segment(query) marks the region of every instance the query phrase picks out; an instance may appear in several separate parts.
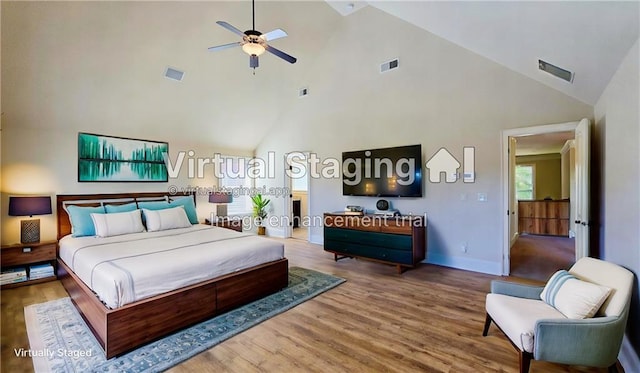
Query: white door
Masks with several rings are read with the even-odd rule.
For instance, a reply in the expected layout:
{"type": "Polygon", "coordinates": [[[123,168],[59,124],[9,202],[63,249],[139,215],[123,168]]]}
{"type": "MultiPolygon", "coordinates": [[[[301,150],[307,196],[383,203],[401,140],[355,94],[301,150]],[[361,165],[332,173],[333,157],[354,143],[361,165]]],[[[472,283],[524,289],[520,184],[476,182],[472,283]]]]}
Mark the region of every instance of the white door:
{"type": "Polygon", "coordinates": [[[589,256],[590,216],[589,204],[590,164],[590,121],[587,119],[582,119],[577,126],[575,130],[575,150],[576,194],[575,198],[576,210],[575,222],[576,232],[576,260],[589,256]]]}
{"type": "Polygon", "coordinates": [[[518,211],[517,196],[515,184],[516,155],[517,141],[515,137],[510,137],[509,140],[509,201],[510,201],[508,213],[510,214],[509,231],[511,241],[509,246],[513,246],[518,236],[518,211]]]}

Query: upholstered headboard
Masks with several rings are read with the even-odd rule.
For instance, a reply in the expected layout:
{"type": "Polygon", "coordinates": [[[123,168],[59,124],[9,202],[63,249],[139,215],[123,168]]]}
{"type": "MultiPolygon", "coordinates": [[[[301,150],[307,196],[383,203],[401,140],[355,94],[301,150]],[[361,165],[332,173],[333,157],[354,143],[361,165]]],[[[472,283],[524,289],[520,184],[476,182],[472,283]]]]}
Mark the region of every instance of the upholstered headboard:
{"type": "Polygon", "coordinates": [[[71,233],[71,225],[69,217],[64,207],[65,205],[90,206],[100,206],[100,204],[119,204],[128,203],[136,201],[163,200],[179,197],[188,196],[193,196],[195,205],[195,194],[191,193],[148,192],[141,192],[137,193],[94,194],[66,195],[56,195],[57,227],[57,238],[59,239],[71,233]]]}

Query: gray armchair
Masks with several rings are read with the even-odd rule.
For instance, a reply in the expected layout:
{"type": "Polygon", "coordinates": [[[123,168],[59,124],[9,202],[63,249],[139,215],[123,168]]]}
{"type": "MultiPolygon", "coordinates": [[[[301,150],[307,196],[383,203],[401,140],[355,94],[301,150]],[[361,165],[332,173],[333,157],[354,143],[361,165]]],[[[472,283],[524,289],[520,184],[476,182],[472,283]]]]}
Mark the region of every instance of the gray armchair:
{"type": "Polygon", "coordinates": [[[599,367],[608,367],[610,372],[617,372],[616,363],[626,326],[634,277],[631,272],[615,264],[592,258],[581,258],[568,272],[582,280],[608,287],[613,289],[607,299],[593,318],[581,319],[569,319],[560,312],[541,300],[542,287],[499,281],[492,281],[491,292],[486,299],[486,320],[482,336],[487,336],[492,321],[497,325],[519,352],[520,356],[520,373],[527,373],[532,359],[566,364],[599,367]]]}

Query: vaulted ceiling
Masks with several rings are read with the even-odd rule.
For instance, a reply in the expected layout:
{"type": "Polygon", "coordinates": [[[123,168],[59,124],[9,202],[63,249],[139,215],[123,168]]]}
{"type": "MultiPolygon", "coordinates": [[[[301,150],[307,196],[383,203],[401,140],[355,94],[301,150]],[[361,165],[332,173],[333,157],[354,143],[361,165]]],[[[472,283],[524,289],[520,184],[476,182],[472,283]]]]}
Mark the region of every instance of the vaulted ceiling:
{"type": "Polygon", "coordinates": [[[384,11],[549,86],[588,104],[595,104],[623,58],[639,36],[640,1],[617,2],[613,1],[494,1],[338,1],[326,0],[332,7],[345,16],[368,5],[384,11]],[[539,70],[537,65],[540,59],[573,72],[575,77],[572,83],[567,82],[539,70]]]}
{"type": "MultiPolygon", "coordinates": [[[[214,23],[222,19],[242,30],[251,29],[251,3],[246,1],[176,2],[2,2],[2,103],[5,123],[23,126],[36,126],[87,131],[88,123],[96,128],[109,128],[108,133],[145,137],[154,130],[162,140],[168,136],[238,149],[254,150],[283,111],[298,99],[298,90],[306,86],[325,45],[335,38],[356,12],[367,17],[381,11],[416,25],[415,48],[421,48],[421,38],[432,33],[588,104],[593,105],[639,34],[639,2],[509,2],[331,1],[314,0],[310,1],[256,1],[256,28],[264,33],[280,27],[290,35],[274,41],[271,45],[297,57],[298,61],[294,66],[268,53],[260,57],[260,67],[252,74],[248,56],[239,48],[208,53],[207,47],[237,41],[239,37],[214,23]],[[574,83],[568,83],[538,70],[538,58],[575,72],[574,83]],[[167,66],[185,71],[184,80],[178,83],[162,77],[167,66]]],[[[362,34],[362,42],[374,48],[394,40],[389,30],[373,38],[362,34]]],[[[375,67],[384,61],[361,61],[375,67]]],[[[340,55],[335,60],[360,57],[340,55]]]]}

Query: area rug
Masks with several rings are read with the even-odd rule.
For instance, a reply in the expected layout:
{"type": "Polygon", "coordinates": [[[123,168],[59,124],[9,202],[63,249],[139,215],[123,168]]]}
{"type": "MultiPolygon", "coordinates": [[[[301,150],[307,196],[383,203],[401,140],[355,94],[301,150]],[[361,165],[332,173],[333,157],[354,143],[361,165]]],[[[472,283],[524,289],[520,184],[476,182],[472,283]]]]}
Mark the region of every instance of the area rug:
{"type": "Polygon", "coordinates": [[[126,354],[107,360],[100,346],[69,298],[65,298],[25,307],[25,321],[30,344],[30,350],[15,349],[15,355],[33,359],[35,372],[156,372],[165,370],[215,345],[272,317],[296,306],[344,282],[344,279],[303,268],[293,267],[289,269],[289,283],[287,288],[254,302],[178,332],[126,354]]]}

